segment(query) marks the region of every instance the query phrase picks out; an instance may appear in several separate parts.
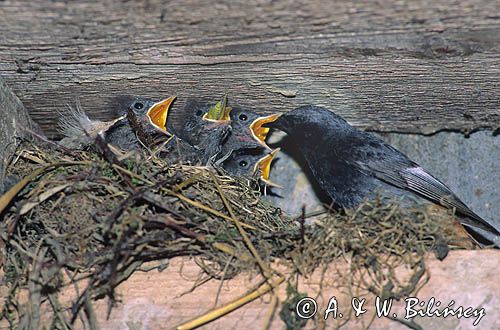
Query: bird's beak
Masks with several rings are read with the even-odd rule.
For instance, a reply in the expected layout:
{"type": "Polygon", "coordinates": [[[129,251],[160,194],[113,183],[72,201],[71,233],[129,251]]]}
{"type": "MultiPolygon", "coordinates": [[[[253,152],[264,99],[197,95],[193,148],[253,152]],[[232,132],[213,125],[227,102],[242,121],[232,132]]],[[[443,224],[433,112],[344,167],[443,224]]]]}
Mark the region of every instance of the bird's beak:
{"type": "Polygon", "coordinates": [[[208,112],[203,115],[202,119],[207,121],[216,122],[228,122],[230,121],[230,117],[229,114],[231,110],[231,108],[230,107],[226,107],[225,110],[222,115],[221,118],[217,119],[215,119],[211,118],[210,113],[208,112]]]}
{"type": "Polygon", "coordinates": [[[272,162],[277,153],[279,152],[280,148],[276,148],[278,149],[275,149],[270,153],[263,157],[257,161],[254,168],[254,172],[260,171],[260,179],[267,185],[279,188],[283,188],[283,187],[277,184],[270,181],[270,171],[272,162]]]}
{"type": "Polygon", "coordinates": [[[228,99],[227,95],[224,95],[223,99],[215,104],[214,106],[211,106],[208,112],[204,114],[202,118],[203,120],[215,122],[221,122],[230,121],[230,117],[229,114],[232,108],[227,106],[228,100],[228,99]]]}
{"type": "Polygon", "coordinates": [[[271,150],[270,147],[265,144],[265,141],[269,132],[270,128],[262,126],[265,124],[273,122],[277,120],[282,114],[274,114],[269,116],[260,117],[254,120],[250,125],[250,130],[253,136],[261,145],[265,147],[269,150],[271,150]]]}
{"type": "Polygon", "coordinates": [[[176,98],[176,96],[172,96],[168,98],[153,104],[147,112],[147,115],[153,125],[160,130],[165,132],[170,135],[173,135],[167,131],[166,127],[166,123],[169,109],[171,105],[176,98]]]}

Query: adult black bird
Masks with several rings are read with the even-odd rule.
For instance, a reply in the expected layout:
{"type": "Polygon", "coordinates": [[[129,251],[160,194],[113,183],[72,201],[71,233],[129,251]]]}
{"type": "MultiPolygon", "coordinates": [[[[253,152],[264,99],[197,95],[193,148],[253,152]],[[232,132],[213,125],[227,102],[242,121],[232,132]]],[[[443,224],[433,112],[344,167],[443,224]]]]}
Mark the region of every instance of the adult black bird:
{"type": "Polygon", "coordinates": [[[361,131],[353,127],[338,115],[324,108],[315,106],[303,106],[282,115],[275,121],[266,125],[283,131],[292,137],[322,189],[326,191],[335,203],[344,208],[354,208],[364,200],[377,196],[397,197],[407,202],[427,200],[450,209],[455,209],[457,214],[461,216],[459,220],[465,227],[498,245],[500,236],[499,231],[467,207],[446,185],[396,149],[370,133],[361,131]]]}

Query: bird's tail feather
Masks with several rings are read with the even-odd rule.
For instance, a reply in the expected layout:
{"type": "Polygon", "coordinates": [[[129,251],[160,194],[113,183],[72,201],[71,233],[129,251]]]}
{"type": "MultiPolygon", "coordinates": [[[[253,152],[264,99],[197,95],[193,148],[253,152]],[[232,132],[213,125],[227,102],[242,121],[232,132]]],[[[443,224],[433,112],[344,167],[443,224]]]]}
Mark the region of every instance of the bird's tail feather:
{"type": "Polygon", "coordinates": [[[488,230],[483,228],[472,225],[467,224],[466,222],[462,222],[466,230],[472,238],[482,246],[489,246],[493,245],[497,248],[500,248],[500,236],[497,231],[488,230]]]}

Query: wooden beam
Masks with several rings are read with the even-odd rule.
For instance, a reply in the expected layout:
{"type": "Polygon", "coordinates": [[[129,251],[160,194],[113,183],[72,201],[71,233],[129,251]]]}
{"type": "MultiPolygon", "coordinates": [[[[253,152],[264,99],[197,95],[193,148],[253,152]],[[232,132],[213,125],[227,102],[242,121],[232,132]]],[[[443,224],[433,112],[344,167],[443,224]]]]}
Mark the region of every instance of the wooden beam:
{"type": "Polygon", "coordinates": [[[486,0],[472,0],[465,3],[453,0],[408,2],[294,1],[265,2],[255,0],[241,1],[187,1],[166,4],[158,0],[97,3],[89,0],[69,4],[45,0],[36,2],[14,1],[0,2],[2,32],[0,36],[0,72],[14,89],[35,119],[49,135],[56,136],[56,114],[79,97],[84,108],[94,117],[110,119],[108,100],[116,94],[136,94],[155,97],[178,94],[180,106],[188,96],[216,100],[227,91],[233,101],[265,112],[285,111],[304,104],[317,104],[331,108],[356,125],[370,130],[423,133],[427,134],[442,130],[469,130],[500,127],[500,3],[486,0]]]}

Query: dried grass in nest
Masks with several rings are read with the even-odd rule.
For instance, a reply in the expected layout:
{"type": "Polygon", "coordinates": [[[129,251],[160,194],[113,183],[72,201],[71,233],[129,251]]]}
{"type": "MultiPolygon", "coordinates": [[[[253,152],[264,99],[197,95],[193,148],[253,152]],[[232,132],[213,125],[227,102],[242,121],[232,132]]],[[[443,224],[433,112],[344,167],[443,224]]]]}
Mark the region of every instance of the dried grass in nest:
{"type": "MultiPolygon", "coordinates": [[[[46,300],[53,310],[53,325],[57,328],[72,328],[80,314],[84,314],[91,327],[95,321],[92,300],[106,295],[113,298],[114,288],[142,266],[144,262],[182,255],[199,256],[199,266],[215,278],[229,278],[242,271],[259,271],[267,281],[267,288],[259,287],[257,296],[288,280],[271,268],[270,262],[279,259],[300,274],[305,275],[340,258],[349,259],[350,273],[345,285],[347,292],[355,285],[385,297],[401,297],[414,291],[424,273],[423,255],[434,248],[443,251],[452,237],[443,237],[439,234],[450,230],[450,220],[431,218],[425,210],[411,210],[378,201],[363,204],[356,210],[322,215],[310,226],[284,215],[281,211],[261,199],[257,184],[250,180],[233,178],[206,168],[168,164],[154,156],[133,154],[121,161],[90,152],[69,153],[24,143],[18,150],[17,155],[9,168],[9,175],[23,177],[46,164],[58,164],[29,183],[3,212],[1,239],[3,269],[5,276],[2,285],[6,285],[11,293],[5,298],[1,317],[8,320],[12,328],[36,328],[40,321],[40,304],[46,300]],[[83,279],[88,283],[69,310],[64,309],[58,299],[61,289],[83,279]],[[395,275],[394,269],[401,266],[412,270],[409,279],[403,281],[395,275]],[[25,289],[29,292],[29,302],[24,306],[18,299],[19,293],[25,289]]],[[[339,279],[346,278],[345,269],[337,273],[339,279]]]]}

